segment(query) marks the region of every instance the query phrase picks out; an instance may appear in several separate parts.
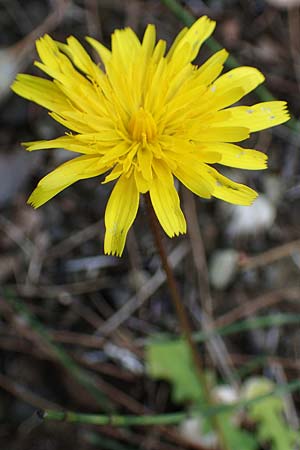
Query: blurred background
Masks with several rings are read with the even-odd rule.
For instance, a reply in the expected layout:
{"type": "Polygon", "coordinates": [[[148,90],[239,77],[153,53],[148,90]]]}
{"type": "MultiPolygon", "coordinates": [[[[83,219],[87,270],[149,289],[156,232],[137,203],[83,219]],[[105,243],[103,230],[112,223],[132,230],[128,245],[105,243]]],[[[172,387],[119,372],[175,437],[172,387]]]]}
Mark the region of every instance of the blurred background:
{"type": "MultiPolygon", "coordinates": [[[[195,392],[187,392],[192,368],[185,369],[185,359],[172,346],[180,332],[156,252],[143,203],[128,238],[124,256],[120,259],[103,255],[103,215],[112,184],[102,186],[99,179],[79,181],[37,211],[27,205],[26,200],[40,178],[69,157],[70,153],[59,149],[28,153],[21,147],[20,142],[54,138],[65,132],[43,108],[19,98],[10,91],[10,85],[18,72],[39,74],[32,64],[35,59],[35,40],[45,32],[62,42],[70,35],[76,36],[87,49],[84,36],[93,36],[109,47],[113,29],[130,25],[140,37],[148,23],[155,23],[159,37],[170,43],[184,25],[160,0],[0,0],[0,348],[0,445],[3,450],[69,450],[110,449],[115,450],[195,448],[218,448],[214,438],[205,441],[199,425],[186,420],[173,427],[116,428],[40,422],[36,409],[66,409],[95,413],[144,414],[150,412],[158,414],[186,410],[200,399],[195,392]],[[153,337],[166,335],[164,353],[151,344],[153,337]]],[[[199,345],[206,369],[213,376],[215,386],[227,386],[220,399],[241,399],[249,382],[259,375],[276,387],[298,380],[300,370],[300,252],[300,171],[298,126],[297,121],[258,133],[245,145],[265,151],[269,157],[268,171],[220,170],[238,181],[247,183],[261,194],[253,206],[247,208],[196,198],[181,188],[181,200],[188,221],[189,235],[171,240],[164,238],[194,330],[219,329],[222,335],[210,340],[204,337],[199,345]]],[[[186,0],[177,3],[195,18],[205,14],[218,22],[214,38],[243,65],[255,66],[266,75],[265,85],[274,97],[287,101],[293,115],[298,118],[300,107],[300,2],[289,0],[186,0]]],[[[259,438],[259,426],[250,414],[236,419],[240,431],[255,438],[251,444],[231,448],[292,450],[296,446],[276,446],[276,437],[259,438]]],[[[284,395],[277,406],[284,429],[299,436],[299,393],[284,395]]],[[[245,105],[269,99],[263,89],[248,96],[245,105]]],[[[197,63],[205,61],[212,53],[212,42],[202,47],[197,63]]]]}

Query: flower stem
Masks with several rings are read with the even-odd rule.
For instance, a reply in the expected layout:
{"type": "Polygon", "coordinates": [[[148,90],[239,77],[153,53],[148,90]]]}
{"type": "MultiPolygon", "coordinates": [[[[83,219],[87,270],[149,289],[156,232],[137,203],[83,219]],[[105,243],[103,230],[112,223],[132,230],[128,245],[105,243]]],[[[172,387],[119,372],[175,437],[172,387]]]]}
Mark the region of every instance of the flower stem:
{"type": "MultiPolygon", "coordinates": [[[[208,408],[214,405],[214,403],[211,397],[210,388],[205,375],[203,371],[202,364],[197,348],[192,336],[192,331],[188,316],[183,302],[180,296],[178,288],[173,271],[169,263],[162,237],[161,229],[154,211],[149,194],[148,192],[145,196],[147,208],[150,220],[151,227],[158,252],[160,256],[162,265],[165,272],[171,297],[182,332],[186,340],[190,350],[193,363],[201,387],[203,391],[205,401],[208,408]]],[[[219,423],[218,417],[212,416],[212,424],[215,430],[218,434],[220,444],[224,450],[228,450],[228,449],[222,428],[219,423]]]]}

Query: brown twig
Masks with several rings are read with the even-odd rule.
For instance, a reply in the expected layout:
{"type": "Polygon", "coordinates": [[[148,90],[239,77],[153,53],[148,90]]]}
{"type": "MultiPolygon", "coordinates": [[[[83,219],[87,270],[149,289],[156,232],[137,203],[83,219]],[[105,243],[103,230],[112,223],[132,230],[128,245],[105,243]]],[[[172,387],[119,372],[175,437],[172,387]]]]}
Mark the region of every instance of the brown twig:
{"type": "Polygon", "coordinates": [[[261,295],[250,301],[250,300],[226,313],[215,320],[215,326],[218,327],[227,326],[238,320],[242,319],[243,317],[252,316],[257,311],[275,304],[279,302],[284,298],[294,300],[299,300],[300,290],[298,287],[287,288],[274,290],[261,295]]]}
{"type": "Polygon", "coordinates": [[[101,229],[103,226],[103,219],[100,220],[77,232],[72,234],[49,249],[45,258],[47,261],[64,256],[64,255],[80,245],[84,242],[95,237],[101,233],[101,229]]]}
{"type": "MultiPolygon", "coordinates": [[[[141,288],[134,296],[127,300],[125,304],[113,315],[97,330],[98,334],[107,336],[111,334],[139,308],[145,303],[150,296],[154,294],[157,290],[166,280],[166,276],[162,270],[158,269],[155,273],[141,288]]],[[[180,242],[170,255],[170,259],[171,267],[176,267],[189,252],[189,247],[186,242],[180,242]]]]}
{"type": "Polygon", "coordinates": [[[101,290],[110,286],[111,282],[108,278],[104,277],[100,277],[89,280],[80,281],[72,283],[57,285],[50,284],[48,285],[42,285],[40,284],[36,286],[35,285],[17,284],[7,284],[6,288],[12,290],[16,292],[20,295],[25,298],[33,298],[37,297],[42,298],[61,298],[61,296],[70,295],[77,295],[89,293],[94,292],[98,292],[100,288],[101,290]]]}
{"type": "MultiPolygon", "coordinates": [[[[184,209],[188,222],[188,233],[191,243],[193,259],[197,273],[199,296],[201,300],[201,304],[202,308],[199,321],[204,331],[208,333],[215,328],[214,318],[212,314],[213,302],[209,282],[208,270],[204,246],[200,228],[198,222],[195,200],[193,193],[186,189],[183,189],[184,209]]],[[[214,336],[206,341],[206,346],[211,358],[224,376],[232,385],[237,386],[238,382],[236,374],[234,374],[232,369],[233,365],[231,359],[224,342],[220,336],[214,336]]],[[[197,321],[197,315],[195,317],[197,321]]]]}
{"type": "MultiPolygon", "coordinates": [[[[286,369],[293,370],[297,372],[299,372],[300,368],[300,362],[297,360],[293,360],[289,358],[286,358],[274,356],[269,356],[263,355],[265,366],[269,368],[270,364],[279,364],[286,369]]],[[[242,353],[244,354],[236,353],[231,353],[231,356],[234,363],[237,367],[244,364],[251,363],[253,360],[253,354],[248,354],[242,353]]]]}
{"type": "Polygon", "coordinates": [[[288,8],[288,25],[289,39],[290,49],[293,61],[294,71],[298,86],[298,91],[300,87],[300,54],[299,35],[300,15],[300,11],[298,7],[293,8],[288,8]]]}
{"type": "Polygon", "coordinates": [[[250,257],[246,257],[239,262],[239,266],[241,270],[248,270],[264,266],[275,262],[283,258],[290,256],[296,252],[300,252],[300,239],[295,240],[276,247],[254,256],[250,257]]]}
{"type": "Polygon", "coordinates": [[[48,409],[48,408],[57,410],[57,409],[61,410],[62,408],[61,406],[53,402],[47,400],[30,391],[24,386],[12,380],[8,377],[0,373],[0,387],[11,394],[15,397],[31,405],[35,408],[42,409],[48,409]]]}

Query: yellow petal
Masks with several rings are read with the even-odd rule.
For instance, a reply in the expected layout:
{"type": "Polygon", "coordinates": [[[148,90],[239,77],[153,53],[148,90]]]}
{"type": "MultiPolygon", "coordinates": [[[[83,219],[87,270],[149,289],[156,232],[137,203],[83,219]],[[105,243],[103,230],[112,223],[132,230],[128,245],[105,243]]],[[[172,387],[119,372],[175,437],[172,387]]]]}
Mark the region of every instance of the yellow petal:
{"type": "Polygon", "coordinates": [[[200,163],[196,164],[194,160],[189,164],[180,164],[173,173],[186,187],[197,195],[204,198],[211,198],[211,194],[214,189],[215,183],[215,179],[207,172],[207,168],[204,164],[200,163]]]}
{"type": "Polygon", "coordinates": [[[67,44],[64,44],[57,42],[58,48],[64,52],[82,72],[87,74],[94,79],[98,79],[104,73],[100,69],[92,60],[84,48],[75,37],[71,36],[67,38],[67,44]]]}
{"type": "Polygon", "coordinates": [[[159,60],[163,57],[166,49],[166,41],[160,39],[154,49],[152,56],[152,61],[154,64],[158,64],[159,60]]]}
{"type": "Polygon", "coordinates": [[[106,207],[105,216],[105,223],[106,229],[104,245],[104,250],[106,254],[111,254],[121,256],[124,248],[127,234],[136,216],[139,202],[139,192],[138,192],[133,174],[128,179],[124,175],[119,178],[111,194],[106,207]]]}
{"type": "Polygon", "coordinates": [[[104,65],[105,65],[110,61],[112,54],[111,56],[111,51],[108,50],[105,46],[95,39],[90,37],[86,37],[87,42],[95,49],[104,65]]]}
{"type": "Polygon", "coordinates": [[[174,40],[166,56],[166,60],[169,61],[172,57],[176,48],[178,47],[179,43],[180,42],[181,42],[188,31],[188,27],[184,27],[178,34],[174,40]]]}
{"type": "Polygon", "coordinates": [[[53,39],[48,35],[46,34],[40,38],[36,42],[36,48],[41,60],[45,65],[49,65],[54,70],[60,72],[61,69],[60,66],[59,51],[57,45],[53,39]]]}
{"type": "Polygon", "coordinates": [[[180,35],[180,39],[177,40],[176,44],[171,50],[171,55],[170,60],[175,61],[178,66],[182,66],[189,62],[193,61],[197,55],[202,44],[213,32],[216,24],[215,22],[211,20],[206,16],[203,16],[196,21],[195,21],[191,27],[187,30],[182,31],[180,35]],[[184,55],[182,52],[184,48],[184,55]]]}
{"type": "Polygon", "coordinates": [[[217,152],[221,157],[218,163],[227,166],[251,170],[256,170],[265,169],[267,166],[267,155],[261,152],[256,150],[243,148],[236,145],[231,144],[227,143],[211,143],[209,144],[205,144],[205,149],[208,150],[217,152]]]}
{"type": "Polygon", "coordinates": [[[161,143],[163,150],[163,154],[167,159],[171,159],[176,161],[176,165],[187,164],[187,163],[193,165],[198,163],[203,162],[211,164],[218,163],[221,158],[220,154],[213,149],[213,144],[197,145],[189,142],[185,139],[167,136],[163,136],[161,139],[161,143]]]}
{"type": "Polygon", "coordinates": [[[36,188],[32,193],[27,202],[37,208],[45,203],[67,187],[79,180],[97,176],[105,172],[107,168],[102,166],[99,161],[99,157],[89,156],[81,156],[63,164],[41,179],[36,188]]]}
{"type": "Polygon", "coordinates": [[[80,120],[80,116],[76,118],[71,118],[65,117],[65,112],[61,112],[61,109],[59,113],[53,112],[49,113],[50,116],[56,121],[62,125],[69,130],[76,131],[74,132],[81,133],[77,136],[79,137],[83,137],[81,136],[86,135],[93,134],[94,128],[90,127],[88,123],[83,120],[80,120]]]}
{"type": "Polygon", "coordinates": [[[123,171],[123,165],[119,164],[116,164],[114,168],[111,171],[105,178],[103,182],[100,184],[105,184],[114,180],[118,178],[122,175],[123,171]]]}
{"type": "Polygon", "coordinates": [[[205,87],[200,85],[181,94],[179,93],[174,93],[172,100],[167,103],[165,108],[168,113],[163,113],[167,122],[171,121],[174,116],[178,119],[180,109],[187,109],[195,103],[195,99],[200,98],[204,91],[205,91],[205,87]]]}
{"type": "Polygon", "coordinates": [[[153,165],[156,177],[154,175],[150,188],[150,196],[153,207],[157,217],[162,227],[168,236],[172,237],[186,232],[186,222],[180,206],[180,202],[178,194],[174,186],[173,178],[166,165],[157,159],[153,165]]]}
{"type": "Polygon", "coordinates": [[[258,194],[252,189],[247,186],[237,183],[220,174],[213,168],[209,167],[207,172],[215,178],[215,187],[212,193],[214,197],[221,199],[230,203],[247,206],[253,203],[258,194]]]}
{"type": "Polygon", "coordinates": [[[61,52],[56,42],[48,35],[45,35],[36,41],[36,48],[42,62],[36,62],[34,64],[50,76],[62,82],[63,83],[76,85],[76,82],[81,81],[85,81],[85,79],[74,67],[68,57],[61,52]]]}
{"type": "MultiPolygon", "coordinates": [[[[254,89],[260,84],[264,81],[264,77],[262,73],[257,69],[252,67],[242,66],[233,69],[224,74],[220,77],[212,84],[211,88],[216,92],[225,91],[234,87],[242,88],[243,92],[243,96],[250,92],[254,89]]],[[[239,99],[235,100],[238,101],[239,99]]]]}
{"type": "Polygon", "coordinates": [[[51,111],[58,112],[62,109],[70,109],[70,104],[68,100],[56,84],[51,81],[38,77],[30,75],[24,74],[19,74],[14,82],[11,87],[11,88],[15,93],[44,107],[51,111]]]}
{"type": "Polygon", "coordinates": [[[146,58],[149,58],[152,54],[154,49],[156,38],[156,30],[154,25],[150,24],[149,24],[146,29],[143,39],[142,44],[142,48],[146,58]]]}
{"type": "Polygon", "coordinates": [[[206,85],[210,84],[219,76],[223,69],[225,61],[228,57],[228,53],[224,48],[214,54],[203,64],[197,69],[197,73],[196,78],[199,83],[206,85]]]}
{"type": "Polygon", "coordinates": [[[65,109],[80,112],[85,112],[91,115],[99,116],[110,116],[109,112],[107,109],[107,103],[105,103],[105,97],[102,89],[101,94],[94,83],[93,84],[84,77],[82,76],[78,79],[71,74],[67,76],[56,76],[63,79],[59,83],[59,87],[69,101],[69,107],[65,109]]]}
{"type": "Polygon", "coordinates": [[[245,126],[252,132],[254,132],[275,126],[283,123],[289,120],[290,116],[287,110],[287,104],[283,101],[272,101],[260,103],[252,106],[242,106],[234,107],[229,109],[231,116],[228,120],[228,125],[245,126]]]}
{"type": "Polygon", "coordinates": [[[57,148],[55,149],[61,148],[78,153],[86,154],[90,154],[101,153],[100,149],[97,148],[97,145],[91,142],[86,142],[86,143],[78,141],[77,137],[69,136],[63,136],[52,140],[48,140],[29,142],[23,143],[27,151],[32,151],[44,149],[57,148]]]}
{"type": "Polygon", "coordinates": [[[204,95],[203,95],[201,104],[195,107],[194,115],[198,115],[211,113],[227,107],[235,103],[243,97],[244,93],[242,87],[233,87],[227,90],[221,90],[215,91],[213,87],[210,87],[204,95]]]}
{"type": "Polygon", "coordinates": [[[144,178],[141,172],[141,171],[136,168],[135,167],[134,174],[136,183],[138,191],[141,193],[145,193],[148,192],[150,183],[144,178]]]}
{"type": "Polygon", "coordinates": [[[141,48],[141,44],[137,36],[134,31],[130,28],[124,28],[126,29],[118,30],[120,29],[115,30],[111,37],[112,52],[112,56],[114,63],[120,68],[121,65],[123,73],[127,73],[131,67],[131,65],[135,59],[138,52],[141,48]]]}
{"type": "Polygon", "coordinates": [[[152,178],[152,163],[153,155],[152,153],[147,146],[144,148],[140,148],[137,153],[137,157],[139,165],[139,169],[140,169],[143,176],[146,180],[151,180],[152,178]]]}
{"type": "Polygon", "coordinates": [[[119,144],[107,149],[106,153],[105,154],[102,158],[103,163],[106,165],[111,165],[120,160],[121,157],[125,157],[131,149],[126,142],[120,142],[119,144]]]}
{"type": "MultiPolygon", "coordinates": [[[[86,129],[89,129],[95,132],[106,134],[107,133],[114,133],[117,139],[118,136],[115,130],[115,126],[114,122],[110,119],[106,117],[102,117],[99,115],[83,112],[79,110],[73,111],[62,111],[61,114],[64,118],[66,120],[70,122],[70,124],[73,122],[77,124],[81,123],[86,129]]],[[[72,129],[72,125],[68,127],[72,129]]]]}
{"type": "Polygon", "coordinates": [[[212,110],[218,110],[229,106],[237,102],[249,92],[258,86],[264,80],[264,76],[256,69],[251,67],[239,67],[226,73],[220,77],[213,83],[210,86],[207,91],[203,96],[201,105],[197,109],[199,114],[201,111],[206,112],[212,110]]]}
{"type": "Polygon", "coordinates": [[[238,142],[248,138],[249,136],[249,132],[248,128],[240,127],[229,126],[227,127],[210,127],[206,129],[201,130],[200,128],[196,135],[190,137],[193,139],[196,141],[207,142],[238,142]]]}
{"type": "MultiPolygon", "coordinates": [[[[219,111],[206,112],[208,113],[206,114],[201,116],[201,120],[207,125],[211,126],[215,126],[217,123],[217,126],[228,126],[228,120],[231,116],[230,109],[223,109],[219,111]]],[[[200,126],[198,122],[197,124],[197,120],[196,117],[193,121],[194,125],[193,125],[195,129],[200,126]]]]}

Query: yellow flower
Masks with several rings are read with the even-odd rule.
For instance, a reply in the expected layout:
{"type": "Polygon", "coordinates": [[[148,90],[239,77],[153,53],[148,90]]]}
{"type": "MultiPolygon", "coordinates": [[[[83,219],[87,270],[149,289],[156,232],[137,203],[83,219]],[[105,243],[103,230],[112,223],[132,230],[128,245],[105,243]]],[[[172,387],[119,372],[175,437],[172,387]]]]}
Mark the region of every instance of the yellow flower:
{"type": "Polygon", "coordinates": [[[103,182],[117,180],[106,207],[105,218],[105,253],[122,255],[127,234],[137,214],[140,193],[149,193],[157,218],[169,237],[186,232],[186,223],[174,183],[174,176],[194,193],[205,198],[215,197],[235,204],[250,205],[256,197],[256,192],[221,175],[210,164],[218,163],[227,166],[254,170],[266,168],[267,156],[259,151],[239,147],[233,143],[247,139],[250,133],[280,124],[289,119],[285,102],[274,101],[248,106],[229,107],[263,82],[264,77],[257,69],[250,67],[239,67],[220,76],[228,53],[224,49],[216,53],[199,67],[192,64],[202,44],[213,32],[216,23],[203,16],[188,29],[184,28],[178,35],[170,49],[166,53],[166,41],[160,40],[156,43],[155,26],[148,25],[141,43],[132,29],[116,30],[112,35],[112,47],[111,51],[93,38],[87,38],[88,42],[100,56],[102,66],[95,64],[75,37],[69,37],[66,44],[54,41],[47,35],[38,40],[36,45],[41,61],[34,64],[51,77],[53,81],[21,73],[11,87],[16,93],[47,108],[54,119],[71,131],[56,139],[25,143],[28,151],[50,148],[63,148],[82,155],[63,164],[42,179],[27,201],[37,208],[78,180],[97,176],[109,172],[103,182]]]}

